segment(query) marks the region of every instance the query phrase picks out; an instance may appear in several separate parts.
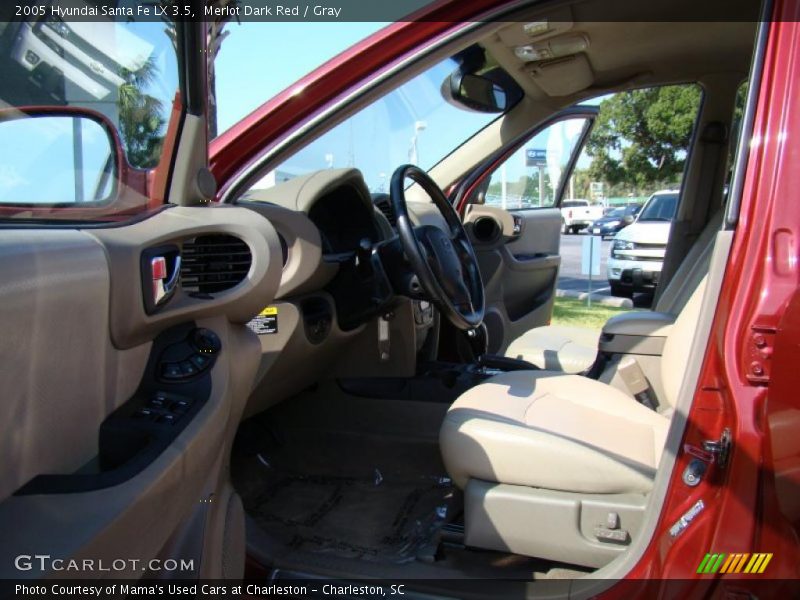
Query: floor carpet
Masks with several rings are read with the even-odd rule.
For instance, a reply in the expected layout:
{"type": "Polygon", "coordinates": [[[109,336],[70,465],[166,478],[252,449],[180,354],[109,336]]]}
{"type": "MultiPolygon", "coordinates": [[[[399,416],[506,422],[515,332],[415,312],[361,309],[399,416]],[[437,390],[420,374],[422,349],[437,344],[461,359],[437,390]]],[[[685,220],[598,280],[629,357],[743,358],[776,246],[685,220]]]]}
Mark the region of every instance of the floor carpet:
{"type": "Polygon", "coordinates": [[[439,529],[458,515],[463,507],[461,494],[446,475],[435,443],[382,436],[313,430],[294,430],[281,433],[281,439],[249,434],[250,441],[240,439],[233,463],[233,480],[242,497],[246,511],[272,539],[290,549],[386,563],[405,563],[434,551],[439,529]]]}

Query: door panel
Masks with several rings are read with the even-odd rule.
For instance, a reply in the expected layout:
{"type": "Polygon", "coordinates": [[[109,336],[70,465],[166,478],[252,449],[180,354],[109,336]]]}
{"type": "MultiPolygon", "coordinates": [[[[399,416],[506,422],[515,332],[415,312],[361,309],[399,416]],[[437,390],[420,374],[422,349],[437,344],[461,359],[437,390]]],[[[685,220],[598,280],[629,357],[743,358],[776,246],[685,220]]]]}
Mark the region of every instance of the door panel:
{"type": "Polygon", "coordinates": [[[492,157],[461,185],[461,190],[469,190],[464,215],[464,223],[475,249],[487,294],[486,324],[489,338],[489,353],[503,353],[512,341],[529,330],[549,323],[554,302],[560,262],[560,240],[562,217],[559,207],[578,157],[590,133],[597,111],[596,107],[580,106],[563,111],[535,130],[528,138],[492,157]]]}
{"type": "Polygon", "coordinates": [[[465,219],[465,227],[473,244],[485,286],[487,307],[485,321],[489,336],[489,353],[500,353],[517,337],[529,329],[547,322],[550,317],[560,262],[559,254],[561,215],[557,208],[511,212],[495,207],[476,205],[469,205],[465,219]],[[496,232],[489,236],[489,230],[496,232]],[[488,220],[494,221],[494,227],[488,220]]]}
{"type": "Polygon", "coordinates": [[[178,576],[182,578],[242,576],[241,568],[223,570],[223,562],[244,565],[243,511],[229,481],[227,466],[232,442],[260,362],[260,341],[244,324],[275,297],[280,280],[281,252],[278,237],[269,221],[244,208],[225,209],[175,207],[132,225],[103,229],[67,230],[6,230],[0,242],[0,301],[4,308],[4,337],[0,349],[0,383],[5,391],[0,408],[0,421],[11,425],[1,445],[5,467],[0,478],[0,526],[5,533],[0,544],[0,577],[36,579],[55,575],[51,567],[18,570],[16,556],[44,554],[61,560],[128,561],[123,568],[105,572],[62,572],[58,575],[111,577],[178,576]],[[202,235],[235,236],[252,255],[252,265],[239,283],[227,290],[200,294],[181,287],[150,315],[144,299],[154,291],[143,270],[151,265],[141,259],[149,248],[173,248],[187,260],[195,255],[202,235]],[[147,561],[155,558],[196,559],[188,571],[145,573],[147,561]]]}

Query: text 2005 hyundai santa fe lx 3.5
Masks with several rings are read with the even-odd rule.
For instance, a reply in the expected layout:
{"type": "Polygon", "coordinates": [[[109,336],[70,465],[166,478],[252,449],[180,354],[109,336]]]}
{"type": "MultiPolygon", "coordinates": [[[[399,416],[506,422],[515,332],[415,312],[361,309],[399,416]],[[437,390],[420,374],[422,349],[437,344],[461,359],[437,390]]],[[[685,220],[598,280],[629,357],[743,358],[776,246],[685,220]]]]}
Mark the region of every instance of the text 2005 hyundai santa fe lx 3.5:
{"type": "MultiPolygon", "coordinates": [[[[800,102],[800,2],[654,1],[642,6],[622,0],[442,1],[360,27],[367,37],[351,46],[354,23],[271,22],[220,17],[63,18],[31,10],[0,23],[0,423],[0,573],[12,596],[57,581],[65,593],[82,584],[97,593],[156,593],[315,596],[397,595],[435,597],[788,597],[797,594],[800,559],[800,102]],[[616,246],[591,235],[562,235],[562,203],[579,197],[610,210],[665,189],[677,190],[650,295],[615,299],[597,283],[585,321],[564,319],[586,301],[576,253],[597,243],[604,262],[616,246]],[[298,65],[322,64],[275,95],[265,85],[298,65]],[[332,56],[307,57],[327,40],[332,56]]],[[[638,239],[635,278],[646,276],[649,239],[638,239]]],[[[191,14],[203,15],[204,3],[185,2],[191,14]]]]}

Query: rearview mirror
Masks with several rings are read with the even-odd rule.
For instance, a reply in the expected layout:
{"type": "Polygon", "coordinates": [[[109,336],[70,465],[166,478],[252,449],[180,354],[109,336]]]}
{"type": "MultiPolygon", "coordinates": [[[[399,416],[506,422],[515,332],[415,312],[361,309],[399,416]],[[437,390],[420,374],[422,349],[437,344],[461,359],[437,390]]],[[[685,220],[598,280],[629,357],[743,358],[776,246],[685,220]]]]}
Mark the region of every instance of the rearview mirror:
{"type": "Polygon", "coordinates": [[[120,167],[123,163],[123,155],[112,125],[103,115],[89,110],[70,107],[48,107],[25,110],[12,109],[0,111],[0,174],[4,183],[0,188],[0,204],[48,206],[95,205],[109,202],[115,197],[120,167]]]}
{"type": "Polygon", "coordinates": [[[504,112],[509,106],[509,99],[505,89],[499,84],[485,77],[479,75],[464,73],[457,71],[449,76],[450,94],[452,100],[472,110],[481,112],[498,113],[504,112]]]}

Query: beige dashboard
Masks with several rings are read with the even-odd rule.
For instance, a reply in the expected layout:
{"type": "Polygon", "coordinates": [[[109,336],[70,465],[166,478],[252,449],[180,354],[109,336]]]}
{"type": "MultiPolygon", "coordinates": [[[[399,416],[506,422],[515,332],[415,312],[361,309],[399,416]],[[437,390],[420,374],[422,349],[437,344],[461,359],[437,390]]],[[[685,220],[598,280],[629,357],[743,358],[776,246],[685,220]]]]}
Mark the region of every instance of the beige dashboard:
{"type": "MultiPolygon", "coordinates": [[[[380,317],[351,327],[341,326],[337,303],[328,288],[341,269],[339,261],[353,255],[360,238],[367,237],[373,243],[391,238],[395,234],[389,220],[375,206],[360,171],[353,169],[328,169],[292,179],[267,189],[250,190],[237,201],[237,206],[245,207],[266,218],[275,226],[283,246],[283,267],[280,285],[275,301],[262,307],[262,313],[251,324],[261,340],[262,358],[256,385],[247,407],[245,416],[255,414],[299,392],[309,385],[323,378],[350,376],[408,376],[414,373],[417,352],[431,324],[420,326],[415,316],[413,303],[407,299],[400,300],[387,323],[390,353],[385,357],[379,346],[380,317]],[[333,217],[321,213],[318,206],[335,195],[336,213],[333,217]],[[358,215],[362,225],[353,224],[358,215]]],[[[409,207],[415,223],[446,225],[433,204],[419,202],[409,207]]]]}

